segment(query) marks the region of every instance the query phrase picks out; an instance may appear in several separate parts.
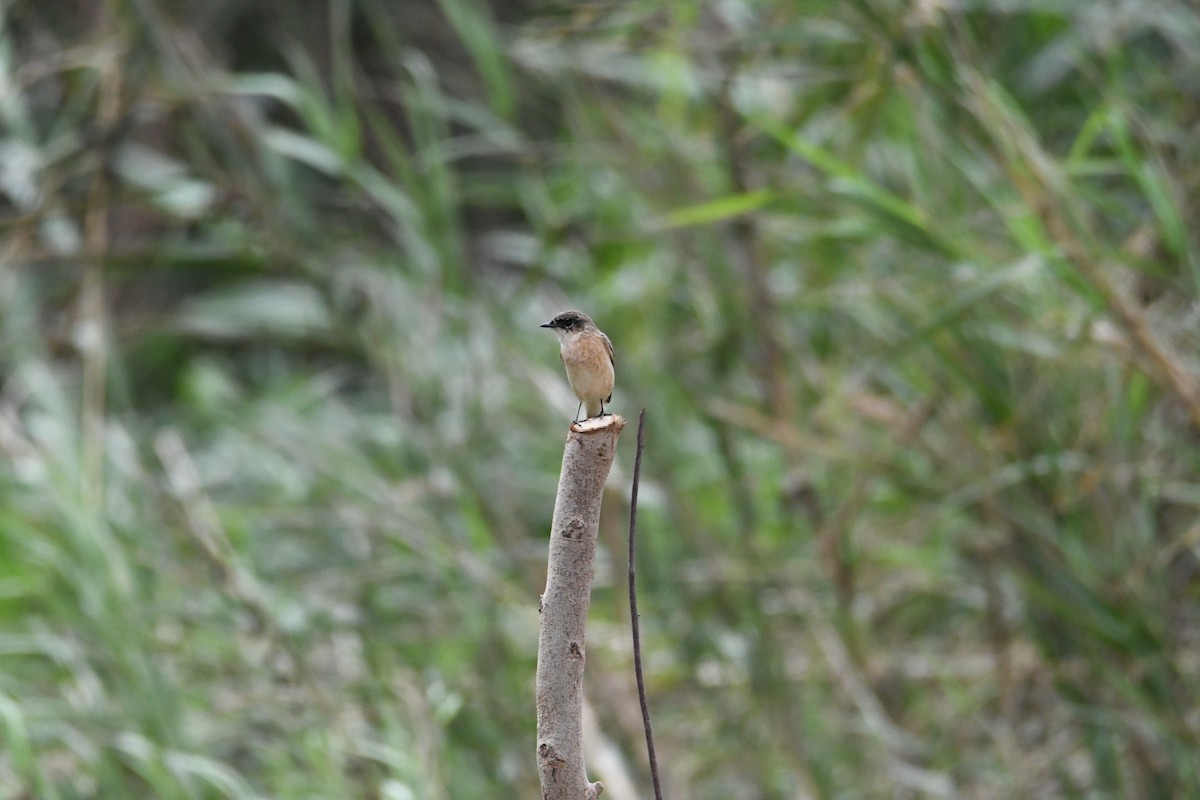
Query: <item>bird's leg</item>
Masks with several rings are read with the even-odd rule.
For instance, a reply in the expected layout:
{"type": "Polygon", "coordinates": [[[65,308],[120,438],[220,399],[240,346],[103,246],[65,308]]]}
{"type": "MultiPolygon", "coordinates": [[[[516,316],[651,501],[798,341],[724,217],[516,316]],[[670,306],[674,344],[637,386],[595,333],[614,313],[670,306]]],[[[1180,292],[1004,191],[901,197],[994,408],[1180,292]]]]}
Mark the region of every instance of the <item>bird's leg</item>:
{"type": "Polygon", "coordinates": [[[605,411],[604,406],[604,402],[602,399],[600,402],[600,412],[598,416],[602,418],[607,415],[611,415],[610,413],[605,411]]]}
{"type": "Polygon", "coordinates": [[[578,418],[581,410],[582,410],[582,400],[577,408],[577,412],[573,421],[573,423],[577,423],[579,420],[578,418]]]}

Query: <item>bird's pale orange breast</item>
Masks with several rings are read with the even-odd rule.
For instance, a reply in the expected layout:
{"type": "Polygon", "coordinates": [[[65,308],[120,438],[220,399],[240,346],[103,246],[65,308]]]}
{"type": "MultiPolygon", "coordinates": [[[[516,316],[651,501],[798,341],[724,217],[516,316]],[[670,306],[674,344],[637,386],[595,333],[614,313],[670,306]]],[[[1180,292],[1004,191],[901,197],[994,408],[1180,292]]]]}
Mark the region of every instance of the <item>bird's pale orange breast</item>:
{"type": "Polygon", "coordinates": [[[584,337],[562,347],[562,358],[572,387],[579,398],[584,401],[602,399],[609,396],[612,392],[614,381],[614,369],[607,345],[601,337],[584,337]]]}

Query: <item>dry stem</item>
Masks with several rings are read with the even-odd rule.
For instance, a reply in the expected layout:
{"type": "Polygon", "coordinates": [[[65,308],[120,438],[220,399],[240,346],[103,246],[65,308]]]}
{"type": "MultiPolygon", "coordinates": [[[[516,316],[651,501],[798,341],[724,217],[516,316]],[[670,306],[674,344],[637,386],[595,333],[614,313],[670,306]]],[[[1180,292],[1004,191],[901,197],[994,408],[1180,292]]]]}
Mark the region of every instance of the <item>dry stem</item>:
{"type": "Polygon", "coordinates": [[[604,790],[601,782],[589,783],[583,761],[582,728],[586,617],[589,606],[602,495],[624,421],[621,416],[610,416],[573,425],[566,441],[552,524],[546,586],[541,605],[541,624],[536,681],[537,725],[537,757],[543,800],[593,800],[604,790]]]}

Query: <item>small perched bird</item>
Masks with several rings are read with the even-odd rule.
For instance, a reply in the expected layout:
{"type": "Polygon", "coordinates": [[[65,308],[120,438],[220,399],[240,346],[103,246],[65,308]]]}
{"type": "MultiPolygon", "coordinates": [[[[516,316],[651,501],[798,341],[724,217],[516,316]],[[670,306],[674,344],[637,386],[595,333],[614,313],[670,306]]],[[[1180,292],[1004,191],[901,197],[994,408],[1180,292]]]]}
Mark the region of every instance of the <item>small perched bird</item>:
{"type": "Polygon", "coordinates": [[[579,311],[564,311],[556,316],[549,322],[540,326],[554,331],[560,339],[560,354],[572,389],[580,402],[575,421],[584,407],[588,418],[605,415],[604,403],[611,401],[615,377],[613,347],[607,335],[600,331],[591,318],[579,311]]]}

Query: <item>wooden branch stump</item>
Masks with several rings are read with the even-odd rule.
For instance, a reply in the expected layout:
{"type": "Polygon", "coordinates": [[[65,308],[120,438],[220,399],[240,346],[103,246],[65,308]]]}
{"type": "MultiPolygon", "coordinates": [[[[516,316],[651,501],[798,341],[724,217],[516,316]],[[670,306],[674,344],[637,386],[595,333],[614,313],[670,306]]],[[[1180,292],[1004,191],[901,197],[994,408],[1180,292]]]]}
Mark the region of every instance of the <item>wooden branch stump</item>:
{"type": "Polygon", "coordinates": [[[603,790],[603,784],[588,782],[583,757],[583,675],[586,655],[585,630],[594,570],[594,561],[603,489],[614,457],[624,418],[612,415],[573,424],[567,437],[554,510],[549,550],[546,588],[541,601],[541,622],[536,679],[537,730],[537,759],[543,800],[595,800],[603,790]]]}

